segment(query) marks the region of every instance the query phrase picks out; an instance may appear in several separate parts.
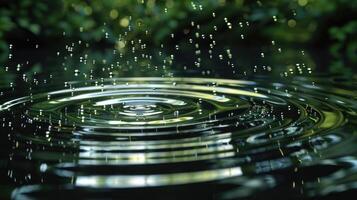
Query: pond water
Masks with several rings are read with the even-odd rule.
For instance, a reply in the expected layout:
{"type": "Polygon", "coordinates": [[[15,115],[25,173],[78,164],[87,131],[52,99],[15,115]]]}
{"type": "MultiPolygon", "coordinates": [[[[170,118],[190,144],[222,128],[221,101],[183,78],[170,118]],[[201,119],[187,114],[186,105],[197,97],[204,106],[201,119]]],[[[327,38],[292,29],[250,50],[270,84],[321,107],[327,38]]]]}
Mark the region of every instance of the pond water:
{"type": "MultiPolygon", "coordinates": [[[[234,74],[217,66],[199,71],[168,68],[157,72],[153,69],[122,71],[110,70],[111,74],[102,67],[84,71],[77,64],[65,63],[65,70],[57,71],[50,66],[38,74],[34,65],[27,71],[32,77],[10,69],[2,81],[0,112],[1,118],[0,197],[17,199],[74,198],[108,199],[113,198],[145,198],[178,199],[199,197],[205,199],[264,199],[269,198],[310,199],[314,198],[331,199],[346,197],[356,190],[357,150],[356,146],[357,108],[356,77],[352,77],[310,74],[310,69],[296,67],[301,74],[270,72],[269,67],[260,67],[253,73],[234,74]]],[[[37,68],[46,66],[46,62],[37,68]]]]}

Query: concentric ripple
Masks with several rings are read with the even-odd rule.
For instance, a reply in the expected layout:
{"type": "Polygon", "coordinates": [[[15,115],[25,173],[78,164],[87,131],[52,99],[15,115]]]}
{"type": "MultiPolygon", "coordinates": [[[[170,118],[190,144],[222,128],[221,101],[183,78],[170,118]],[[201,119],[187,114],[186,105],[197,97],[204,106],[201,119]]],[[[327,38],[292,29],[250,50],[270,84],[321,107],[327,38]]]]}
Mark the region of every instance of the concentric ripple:
{"type": "MultiPolygon", "coordinates": [[[[214,184],[243,185],[251,189],[245,195],[250,196],[253,191],[275,187],[281,183],[277,175],[286,171],[303,167],[309,168],[321,164],[323,159],[330,157],[323,154],[335,146],[343,144],[350,133],[342,131],[349,123],[356,123],[356,95],[344,93],[337,89],[328,91],[323,87],[299,80],[288,84],[262,81],[191,78],[144,78],[126,78],[67,83],[64,89],[23,97],[2,103],[0,110],[3,116],[3,124],[10,130],[9,139],[15,147],[9,158],[14,167],[11,171],[11,178],[33,186],[22,187],[14,192],[14,198],[20,198],[24,195],[58,190],[58,188],[40,188],[42,182],[50,184],[60,183],[64,186],[61,190],[70,195],[70,190],[92,188],[91,193],[111,189],[115,191],[122,189],[155,188],[166,188],[189,185],[214,184]],[[37,169],[38,173],[27,179],[22,178],[28,171],[27,166],[37,169]]],[[[222,189],[222,198],[236,198],[237,194],[228,190],[233,186],[222,189]]],[[[309,186],[302,185],[305,189],[309,191],[309,186]]]]}

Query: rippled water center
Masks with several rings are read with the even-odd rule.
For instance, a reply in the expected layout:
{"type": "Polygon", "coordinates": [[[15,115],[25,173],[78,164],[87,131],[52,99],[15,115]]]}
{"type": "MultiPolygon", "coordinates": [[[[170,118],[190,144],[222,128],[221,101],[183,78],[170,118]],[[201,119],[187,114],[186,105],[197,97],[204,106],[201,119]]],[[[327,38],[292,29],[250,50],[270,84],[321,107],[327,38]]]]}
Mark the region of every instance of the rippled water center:
{"type": "Polygon", "coordinates": [[[2,161],[7,169],[8,182],[14,186],[9,189],[14,199],[33,198],[44,198],[54,194],[70,198],[140,198],[148,195],[179,199],[197,196],[205,199],[268,198],[279,198],[282,193],[287,198],[324,198],[348,193],[356,188],[356,124],[357,96],[353,84],[337,80],[316,79],[313,83],[310,79],[299,77],[287,82],[277,82],[267,79],[241,80],[198,78],[163,78],[141,77],[69,82],[60,89],[30,93],[32,95],[3,100],[0,106],[4,144],[9,146],[9,152],[2,153],[2,161]]]}

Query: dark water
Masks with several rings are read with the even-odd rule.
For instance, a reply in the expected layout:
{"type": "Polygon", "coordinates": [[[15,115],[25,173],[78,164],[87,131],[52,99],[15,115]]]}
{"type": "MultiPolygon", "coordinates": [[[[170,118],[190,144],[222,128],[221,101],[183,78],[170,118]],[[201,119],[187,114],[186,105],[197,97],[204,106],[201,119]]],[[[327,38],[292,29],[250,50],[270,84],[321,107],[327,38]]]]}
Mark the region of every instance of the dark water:
{"type": "MultiPolygon", "coordinates": [[[[1,118],[0,197],[18,199],[69,198],[109,199],[113,198],[206,199],[265,199],[269,198],[294,199],[329,199],[344,198],[356,193],[357,183],[356,113],[357,109],[356,79],[339,76],[294,76],[282,78],[262,75],[210,78],[185,71],[184,76],[166,77],[98,78],[85,79],[54,75],[47,79],[33,77],[30,82],[20,88],[3,84],[0,110],[1,118]],[[79,81],[65,81],[70,79],[79,81]]],[[[21,76],[14,83],[23,81],[21,76]]],[[[77,77],[77,71],[70,70],[77,77]]]]}

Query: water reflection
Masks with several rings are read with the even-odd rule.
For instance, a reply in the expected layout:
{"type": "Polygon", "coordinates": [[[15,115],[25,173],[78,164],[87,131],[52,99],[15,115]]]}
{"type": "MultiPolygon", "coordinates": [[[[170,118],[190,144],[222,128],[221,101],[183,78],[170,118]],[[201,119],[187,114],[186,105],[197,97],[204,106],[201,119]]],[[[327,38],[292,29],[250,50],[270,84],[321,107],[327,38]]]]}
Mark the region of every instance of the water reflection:
{"type": "Polygon", "coordinates": [[[214,196],[224,199],[248,198],[253,195],[275,197],[270,191],[289,191],[285,195],[295,198],[319,197],[351,190],[355,188],[353,175],[356,171],[352,159],[355,154],[353,127],[356,126],[356,105],[354,93],[344,93],[344,87],[332,87],[326,79],[299,77],[291,81],[273,81],[265,77],[257,77],[251,80],[196,78],[123,78],[68,82],[63,86],[47,91],[40,89],[29,96],[3,101],[1,108],[3,119],[3,131],[8,133],[6,141],[11,147],[6,158],[8,170],[7,176],[18,188],[12,192],[14,199],[35,196],[44,199],[49,192],[60,192],[65,196],[71,197],[75,191],[84,196],[96,194],[102,197],[138,197],[135,191],[150,187],[152,190],[141,193],[146,195],[163,190],[170,190],[168,196],[179,193],[178,197],[186,197],[191,195],[191,187],[196,188],[199,195],[210,198],[214,196]],[[110,195],[102,192],[112,190],[110,195]],[[214,188],[208,192],[205,187],[214,188]]]}

